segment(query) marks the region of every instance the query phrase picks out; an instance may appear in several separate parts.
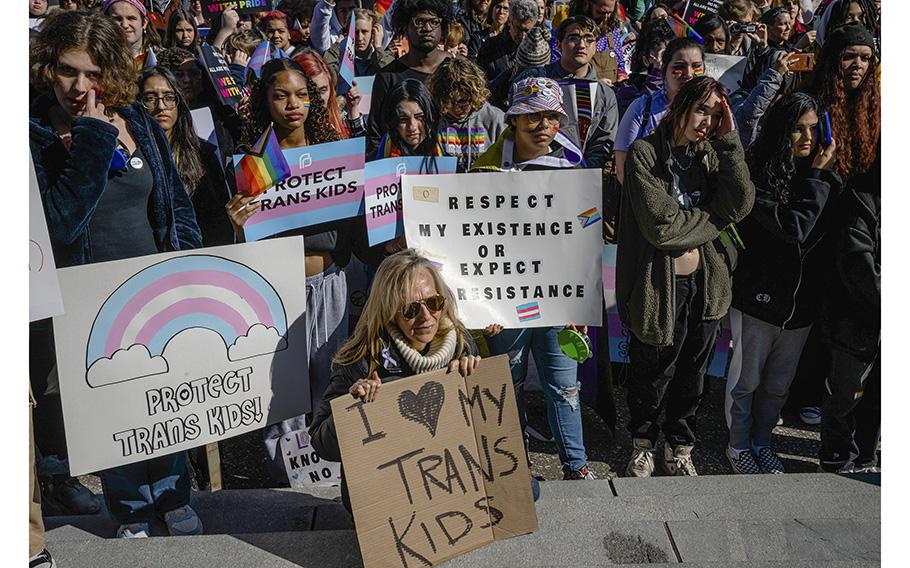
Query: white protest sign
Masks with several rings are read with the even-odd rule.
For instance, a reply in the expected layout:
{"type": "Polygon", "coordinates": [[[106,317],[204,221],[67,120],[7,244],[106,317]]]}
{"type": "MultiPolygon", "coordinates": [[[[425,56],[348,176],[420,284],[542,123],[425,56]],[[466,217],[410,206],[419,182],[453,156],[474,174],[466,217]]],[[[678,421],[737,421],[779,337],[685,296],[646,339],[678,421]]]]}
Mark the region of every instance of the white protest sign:
{"type": "Polygon", "coordinates": [[[704,58],[705,70],[705,74],[719,81],[732,93],[739,89],[739,83],[745,70],[746,58],[741,56],[737,56],[717,54],[705,54],[704,58]]]}
{"type": "Polygon", "coordinates": [[[555,326],[570,323],[601,326],[602,272],[601,171],[593,169],[401,176],[406,241],[440,267],[445,280],[455,293],[461,318],[469,328],[483,328],[496,322],[507,328],[555,326]]]}
{"type": "Polygon", "coordinates": [[[44,211],[31,155],[29,153],[29,322],[58,315],[65,311],[62,299],[44,211]]]}
{"type": "Polygon", "coordinates": [[[57,340],[57,360],[70,466],[73,476],[173,453],[252,431],[310,410],[306,341],[303,247],[302,238],[292,237],[259,242],[153,255],[58,270],[67,314],[53,320],[57,340]]]}
{"type": "Polygon", "coordinates": [[[320,487],[337,486],[341,481],[341,464],[320,459],[310,442],[310,437],[307,429],[289,432],[281,437],[280,444],[289,483],[292,488],[320,487]]]}

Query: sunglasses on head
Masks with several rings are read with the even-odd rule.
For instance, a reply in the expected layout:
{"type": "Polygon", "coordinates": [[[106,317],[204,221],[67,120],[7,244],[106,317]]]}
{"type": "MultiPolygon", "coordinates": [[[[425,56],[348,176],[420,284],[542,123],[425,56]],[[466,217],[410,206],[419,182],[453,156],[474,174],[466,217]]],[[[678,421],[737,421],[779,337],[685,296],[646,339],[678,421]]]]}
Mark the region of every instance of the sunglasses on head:
{"type": "Polygon", "coordinates": [[[429,311],[433,313],[441,311],[445,305],[445,297],[438,294],[427,298],[412,302],[404,306],[401,311],[402,315],[407,319],[414,319],[420,314],[422,305],[426,305],[429,311]]]}

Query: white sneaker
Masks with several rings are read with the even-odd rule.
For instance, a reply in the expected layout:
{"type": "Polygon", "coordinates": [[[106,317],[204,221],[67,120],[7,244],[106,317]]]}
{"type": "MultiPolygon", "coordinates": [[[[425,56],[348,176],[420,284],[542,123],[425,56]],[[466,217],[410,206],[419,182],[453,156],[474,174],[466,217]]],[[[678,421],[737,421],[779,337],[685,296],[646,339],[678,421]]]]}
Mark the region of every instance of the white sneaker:
{"type": "Polygon", "coordinates": [[[799,416],[802,423],[809,425],[820,425],[822,420],[821,415],[821,408],[816,406],[809,406],[801,408],[799,416]]]}
{"type": "Polygon", "coordinates": [[[696,476],[698,475],[691,457],[691,453],[694,447],[690,445],[683,445],[672,447],[665,443],[664,452],[663,468],[667,475],[674,476],[696,476]]]}
{"type": "Polygon", "coordinates": [[[625,477],[651,477],[655,469],[655,450],[650,440],[633,438],[633,447],[632,456],[627,466],[625,473],[625,477]]]}
{"type": "Polygon", "coordinates": [[[149,523],[133,523],[119,526],[116,536],[118,538],[149,538],[149,523]]]}

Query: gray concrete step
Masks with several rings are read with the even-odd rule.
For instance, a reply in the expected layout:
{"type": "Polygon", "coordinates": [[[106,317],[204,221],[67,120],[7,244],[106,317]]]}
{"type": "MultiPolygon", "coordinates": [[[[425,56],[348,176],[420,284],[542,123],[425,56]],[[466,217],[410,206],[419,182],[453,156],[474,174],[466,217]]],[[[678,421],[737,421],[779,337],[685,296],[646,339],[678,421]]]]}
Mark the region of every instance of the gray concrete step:
{"type": "MultiPolygon", "coordinates": [[[[793,474],[777,476],[717,476],[688,478],[622,479],[587,482],[541,482],[541,497],[537,504],[539,532],[492,544],[447,562],[450,567],[535,567],[620,565],[734,567],[771,566],[802,567],[868,567],[880,565],[880,476],[838,476],[827,474],[793,474]]],[[[194,493],[192,504],[205,524],[206,534],[198,537],[156,538],[127,541],[112,539],[115,527],[106,516],[48,518],[48,546],[60,565],[68,568],[117,566],[280,567],[298,566],[341,567],[362,565],[352,522],[337,500],[337,488],[310,495],[298,491],[273,489],[194,493]]]]}

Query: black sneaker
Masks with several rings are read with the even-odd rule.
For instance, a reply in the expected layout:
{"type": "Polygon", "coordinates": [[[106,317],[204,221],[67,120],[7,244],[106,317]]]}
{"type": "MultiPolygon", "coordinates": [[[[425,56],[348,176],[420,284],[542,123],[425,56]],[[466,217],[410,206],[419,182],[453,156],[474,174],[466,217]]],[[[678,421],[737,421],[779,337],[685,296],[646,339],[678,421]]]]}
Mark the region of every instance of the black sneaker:
{"type": "Polygon", "coordinates": [[[51,555],[47,549],[43,549],[40,553],[30,558],[29,563],[29,568],[56,568],[56,564],[51,555]]]}
{"type": "Polygon", "coordinates": [[[89,515],[98,513],[101,509],[101,500],[74,477],[56,476],[41,483],[42,489],[42,510],[45,516],[82,515],[89,515]]]}

